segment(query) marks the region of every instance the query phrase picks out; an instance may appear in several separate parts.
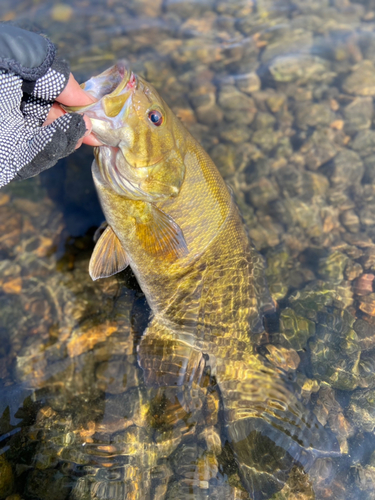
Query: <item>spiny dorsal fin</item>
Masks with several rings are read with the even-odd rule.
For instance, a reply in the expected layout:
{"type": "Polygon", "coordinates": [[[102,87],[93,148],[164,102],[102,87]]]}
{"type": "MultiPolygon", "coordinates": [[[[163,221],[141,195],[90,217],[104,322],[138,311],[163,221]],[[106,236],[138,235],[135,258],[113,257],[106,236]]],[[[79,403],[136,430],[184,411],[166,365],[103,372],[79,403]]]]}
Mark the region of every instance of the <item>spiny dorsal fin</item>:
{"type": "Polygon", "coordinates": [[[90,260],[89,269],[89,273],[92,279],[94,280],[111,276],[125,269],[129,263],[127,256],[118,238],[110,226],[107,226],[97,242],[90,260]]]}
{"type": "Polygon", "coordinates": [[[181,229],[173,219],[161,210],[152,205],[151,208],[151,218],[145,223],[138,223],[136,229],[137,235],[145,250],[152,255],[157,255],[168,260],[172,261],[187,254],[188,250],[186,242],[181,229]]]}

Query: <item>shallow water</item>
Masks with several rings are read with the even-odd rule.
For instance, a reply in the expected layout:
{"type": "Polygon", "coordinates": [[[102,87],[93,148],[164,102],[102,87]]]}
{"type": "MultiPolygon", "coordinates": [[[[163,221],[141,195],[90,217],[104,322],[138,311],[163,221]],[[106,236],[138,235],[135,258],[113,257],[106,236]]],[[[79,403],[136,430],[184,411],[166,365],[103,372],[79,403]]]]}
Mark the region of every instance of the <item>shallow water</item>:
{"type": "MultiPolygon", "coordinates": [[[[224,178],[232,186],[254,244],[265,258],[268,283],[278,311],[265,319],[267,334],[260,339],[260,351],[289,374],[298,397],[337,438],[343,456],[318,459],[306,475],[294,469],[274,499],[375,499],[375,290],[375,135],[373,103],[375,92],[375,2],[341,0],[249,1],[80,1],[64,3],[4,0],[0,7],[0,18],[35,27],[48,34],[68,60],[79,82],[101,71],[121,57],[128,60],[133,70],[151,81],[215,161],[224,178]]],[[[131,272],[93,283],[87,273],[94,232],[103,219],[91,179],[92,150],[83,148],[37,178],[9,185],[0,194],[0,499],[113,499],[248,498],[222,427],[220,396],[207,378],[205,388],[195,396],[202,404],[188,412],[177,391],[164,394],[145,386],[135,351],[148,320],[149,308],[131,272]]]]}

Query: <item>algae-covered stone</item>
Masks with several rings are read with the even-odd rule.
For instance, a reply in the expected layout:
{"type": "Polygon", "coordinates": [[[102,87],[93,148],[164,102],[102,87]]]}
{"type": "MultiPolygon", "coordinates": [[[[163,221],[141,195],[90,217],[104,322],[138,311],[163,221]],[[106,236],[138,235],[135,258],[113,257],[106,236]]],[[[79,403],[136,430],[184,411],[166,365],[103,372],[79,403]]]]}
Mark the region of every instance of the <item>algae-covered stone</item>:
{"type": "Polygon", "coordinates": [[[225,179],[233,175],[236,171],[236,150],[232,145],[228,144],[224,144],[220,143],[220,144],[214,146],[210,151],[210,155],[221,174],[225,179]]]}
{"type": "Polygon", "coordinates": [[[274,300],[279,300],[285,297],[289,288],[290,270],[291,258],[286,248],[279,248],[277,249],[268,251],[266,257],[266,268],[265,272],[270,293],[274,300]]]}
{"type": "Polygon", "coordinates": [[[311,353],[311,362],[313,374],[316,379],[325,381],[334,388],[344,390],[353,390],[359,385],[359,371],[358,366],[361,352],[358,343],[358,339],[356,334],[352,327],[355,319],[351,314],[344,310],[335,310],[331,313],[319,313],[315,340],[310,343],[311,353]]]}
{"type": "Polygon", "coordinates": [[[5,455],[0,455],[0,499],[5,499],[12,492],[14,481],[13,474],[11,466],[4,456],[5,455]]]}
{"type": "Polygon", "coordinates": [[[200,1],[194,0],[190,2],[186,2],[182,0],[166,0],[164,3],[164,7],[167,12],[172,12],[183,18],[190,17],[197,17],[201,15],[206,11],[212,10],[214,0],[208,0],[200,1]]]}
{"type": "Polygon", "coordinates": [[[352,303],[352,294],[349,286],[337,285],[321,281],[316,281],[307,285],[303,290],[299,290],[293,293],[289,298],[290,305],[293,308],[297,315],[310,319],[316,322],[318,321],[319,312],[326,310],[326,307],[334,305],[342,308],[346,305],[352,303]]]}
{"type": "MultiPolygon", "coordinates": [[[[269,66],[269,70],[273,78],[277,82],[289,82],[298,81],[301,83],[305,83],[309,81],[321,81],[328,74],[329,68],[329,62],[319,57],[301,53],[297,54],[281,55],[274,59],[269,66]]],[[[331,72],[330,76],[333,76],[331,72]]]]}
{"type": "Polygon", "coordinates": [[[222,140],[235,144],[241,144],[250,140],[251,132],[249,128],[245,126],[240,127],[234,124],[230,125],[220,128],[220,136],[222,140]]]}
{"type": "Polygon", "coordinates": [[[359,364],[359,387],[364,388],[375,388],[375,359],[373,351],[363,352],[360,359],[359,364]]]}
{"type": "Polygon", "coordinates": [[[328,422],[329,426],[336,436],[340,444],[341,453],[349,453],[347,439],[354,434],[354,429],[344,415],[342,407],[337,400],[335,391],[327,383],[323,382],[319,390],[318,397],[314,410],[314,412],[321,424],[325,426],[328,422]]]}
{"type": "Polygon", "coordinates": [[[364,183],[368,183],[373,184],[375,183],[375,154],[370,155],[363,158],[363,162],[365,167],[365,174],[363,180],[364,183]]]}
{"type": "Polygon", "coordinates": [[[315,323],[304,317],[298,316],[294,310],[290,308],[285,308],[282,312],[280,318],[280,340],[282,344],[297,350],[298,351],[303,349],[306,347],[308,339],[314,335],[315,331],[315,323]]]}
{"type": "Polygon", "coordinates": [[[344,279],[344,271],[347,264],[349,260],[348,256],[338,251],[335,251],[325,258],[321,258],[319,262],[319,275],[324,279],[329,280],[335,283],[338,283],[344,279]]]}
{"type": "Polygon", "coordinates": [[[373,101],[372,97],[358,97],[345,107],[344,111],[345,123],[345,131],[349,133],[355,132],[360,130],[369,129],[371,125],[373,116],[373,101]]]}
{"type": "Polygon", "coordinates": [[[277,113],[282,110],[282,109],[285,105],[286,101],[286,96],[283,94],[279,93],[275,93],[275,94],[269,96],[266,100],[267,105],[271,112],[276,113],[277,113]]]}
{"type": "MultiPolygon", "coordinates": [[[[313,35],[311,32],[300,29],[291,30],[286,28],[285,24],[280,24],[265,33],[264,37],[268,42],[261,58],[263,62],[270,62],[279,56],[283,57],[291,54],[299,56],[302,51],[306,54],[307,48],[312,46],[313,42],[313,35]]],[[[295,64],[290,65],[286,65],[288,69],[284,72],[284,61],[282,61],[282,70],[275,69],[274,75],[279,74],[285,77],[284,75],[289,73],[289,69],[291,66],[295,70],[295,64]]],[[[274,10],[274,3],[270,8],[271,11],[274,10]]]]}
{"type": "Polygon", "coordinates": [[[365,390],[358,390],[353,393],[346,413],[353,423],[353,424],[360,432],[373,432],[375,428],[375,389],[369,389],[365,390]]]}
{"type": "Polygon", "coordinates": [[[346,149],[344,149],[336,155],[333,161],[333,170],[330,176],[330,180],[333,186],[343,188],[360,182],[364,172],[364,167],[361,158],[356,152],[346,149]]]}
{"type": "Polygon", "coordinates": [[[362,319],[357,319],[354,324],[353,327],[357,334],[359,344],[362,350],[366,351],[375,348],[375,329],[373,325],[362,319]]]}
{"type": "Polygon", "coordinates": [[[296,114],[297,125],[302,129],[305,129],[309,127],[326,126],[335,120],[335,116],[331,109],[324,103],[299,103],[297,107],[296,114]]]}
{"type": "Polygon", "coordinates": [[[273,365],[281,369],[286,372],[290,371],[292,372],[296,370],[300,362],[300,358],[295,349],[287,348],[270,344],[266,346],[268,352],[265,356],[273,365]]]}
{"type": "Polygon", "coordinates": [[[337,148],[334,143],[334,137],[335,135],[333,130],[329,128],[325,129],[321,129],[315,130],[309,139],[301,146],[300,150],[306,157],[306,165],[311,170],[316,170],[334,157],[337,153],[337,148]]]}
{"type": "Polygon", "coordinates": [[[236,124],[250,124],[253,120],[256,113],[255,101],[252,98],[240,91],[234,86],[230,85],[226,85],[219,91],[218,102],[223,111],[225,120],[236,122],[236,124]]]}
{"type": "Polygon", "coordinates": [[[264,176],[257,181],[253,183],[249,186],[249,190],[248,194],[251,205],[252,205],[258,208],[267,206],[270,202],[276,199],[279,195],[277,186],[264,176]]]}
{"type": "Polygon", "coordinates": [[[375,96],[375,68],[373,62],[368,60],[362,61],[352,68],[352,73],[347,77],[345,79],[342,85],[343,90],[348,93],[360,96],[375,96]]]}
{"type": "Polygon", "coordinates": [[[357,153],[362,157],[375,153],[375,130],[361,130],[354,136],[353,140],[350,144],[352,149],[359,152],[357,153]]]}
{"type": "Polygon", "coordinates": [[[254,71],[249,73],[240,75],[236,79],[236,84],[240,91],[247,94],[251,94],[259,90],[261,86],[261,81],[258,75],[254,71]]]}
{"type": "Polygon", "coordinates": [[[256,129],[264,129],[271,128],[275,125],[276,121],[275,117],[272,114],[264,112],[258,112],[256,115],[255,119],[252,126],[256,129]]]}
{"type": "Polygon", "coordinates": [[[366,227],[371,227],[375,225],[375,204],[373,203],[367,203],[359,212],[359,218],[362,225],[366,227]]]}
{"type": "Polygon", "coordinates": [[[361,498],[366,498],[366,500],[373,500],[375,497],[375,467],[369,464],[365,466],[360,464],[356,464],[352,469],[351,474],[354,479],[354,484],[360,491],[361,498]],[[363,495],[364,493],[365,497],[363,495]]]}
{"type": "Polygon", "coordinates": [[[358,216],[355,212],[355,211],[351,209],[352,210],[347,210],[341,214],[341,221],[345,228],[349,231],[353,233],[357,233],[359,231],[360,227],[360,221],[358,216]]]}
{"type": "Polygon", "coordinates": [[[375,293],[371,293],[367,295],[360,297],[359,302],[359,309],[370,316],[374,317],[375,315],[375,293]]]}
{"type": "Polygon", "coordinates": [[[256,130],[252,137],[252,142],[258,146],[263,152],[268,153],[273,150],[278,143],[280,136],[279,132],[275,131],[271,128],[265,128],[267,129],[256,130]]]}
{"type": "Polygon", "coordinates": [[[275,176],[282,192],[289,197],[299,197],[303,200],[310,200],[315,194],[320,195],[324,194],[327,190],[329,186],[327,179],[322,175],[302,170],[288,163],[285,167],[281,167],[276,171],[275,176]]]}

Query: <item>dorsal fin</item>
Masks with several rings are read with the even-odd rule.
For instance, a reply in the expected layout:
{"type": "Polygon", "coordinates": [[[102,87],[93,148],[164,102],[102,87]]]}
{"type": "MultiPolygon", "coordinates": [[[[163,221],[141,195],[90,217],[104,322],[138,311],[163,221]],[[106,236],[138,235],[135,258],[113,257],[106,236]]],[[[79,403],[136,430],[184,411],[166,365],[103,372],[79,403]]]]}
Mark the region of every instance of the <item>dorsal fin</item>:
{"type": "Polygon", "coordinates": [[[94,281],[100,278],[103,278],[111,276],[125,269],[129,263],[127,256],[118,238],[111,227],[108,225],[97,242],[90,260],[89,269],[89,274],[94,281]]]}
{"type": "Polygon", "coordinates": [[[187,254],[188,250],[186,242],[181,229],[175,221],[168,215],[153,205],[151,205],[151,215],[146,222],[137,222],[136,232],[138,237],[146,252],[152,255],[157,255],[165,259],[173,261],[187,254]]]}

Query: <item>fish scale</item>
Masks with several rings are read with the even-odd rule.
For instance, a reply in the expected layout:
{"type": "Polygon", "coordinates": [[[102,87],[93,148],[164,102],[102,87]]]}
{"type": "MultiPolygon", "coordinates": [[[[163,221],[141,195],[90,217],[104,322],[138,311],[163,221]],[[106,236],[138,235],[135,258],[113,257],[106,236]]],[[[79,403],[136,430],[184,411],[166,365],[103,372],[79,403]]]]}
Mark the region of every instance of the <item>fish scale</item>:
{"type": "MultiPolygon", "coordinates": [[[[273,307],[263,273],[263,260],[252,246],[232,195],[209,156],[175,116],[151,85],[123,68],[120,64],[104,72],[109,80],[118,80],[111,106],[111,119],[104,113],[102,103],[103,74],[88,81],[87,88],[100,101],[84,109],[92,121],[94,134],[105,144],[97,150],[92,172],[95,184],[109,228],[101,237],[105,242],[93,256],[94,279],[106,276],[107,267],[122,269],[126,265],[130,265],[152,309],[153,317],[138,346],[138,361],[143,370],[147,386],[165,389],[180,387],[185,394],[184,405],[200,405],[203,374],[208,372],[219,391],[224,418],[222,434],[229,444],[237,461],[243,485],[255,500],[266,500],[283,487],[293,467],[298,466],[307,470],[317,456],[336,456],[337,443],[299,402],[289,387],[281,371],[272,366],[258,354],[252,340],[252,335],[263,330],[262,316],[264,311],[273,307]],[[113,259],[110,249],[120,245],[124,253],[123,262],[107,265],[108,259],[113,259]],[[148,117],[157,110],[162,118],[157,127],[148,117]],[[106,154],[108,147],[117,148],[113,154],[106,154]]],[[[112,93],[104,97],[108,107],[112,93]]]]}

